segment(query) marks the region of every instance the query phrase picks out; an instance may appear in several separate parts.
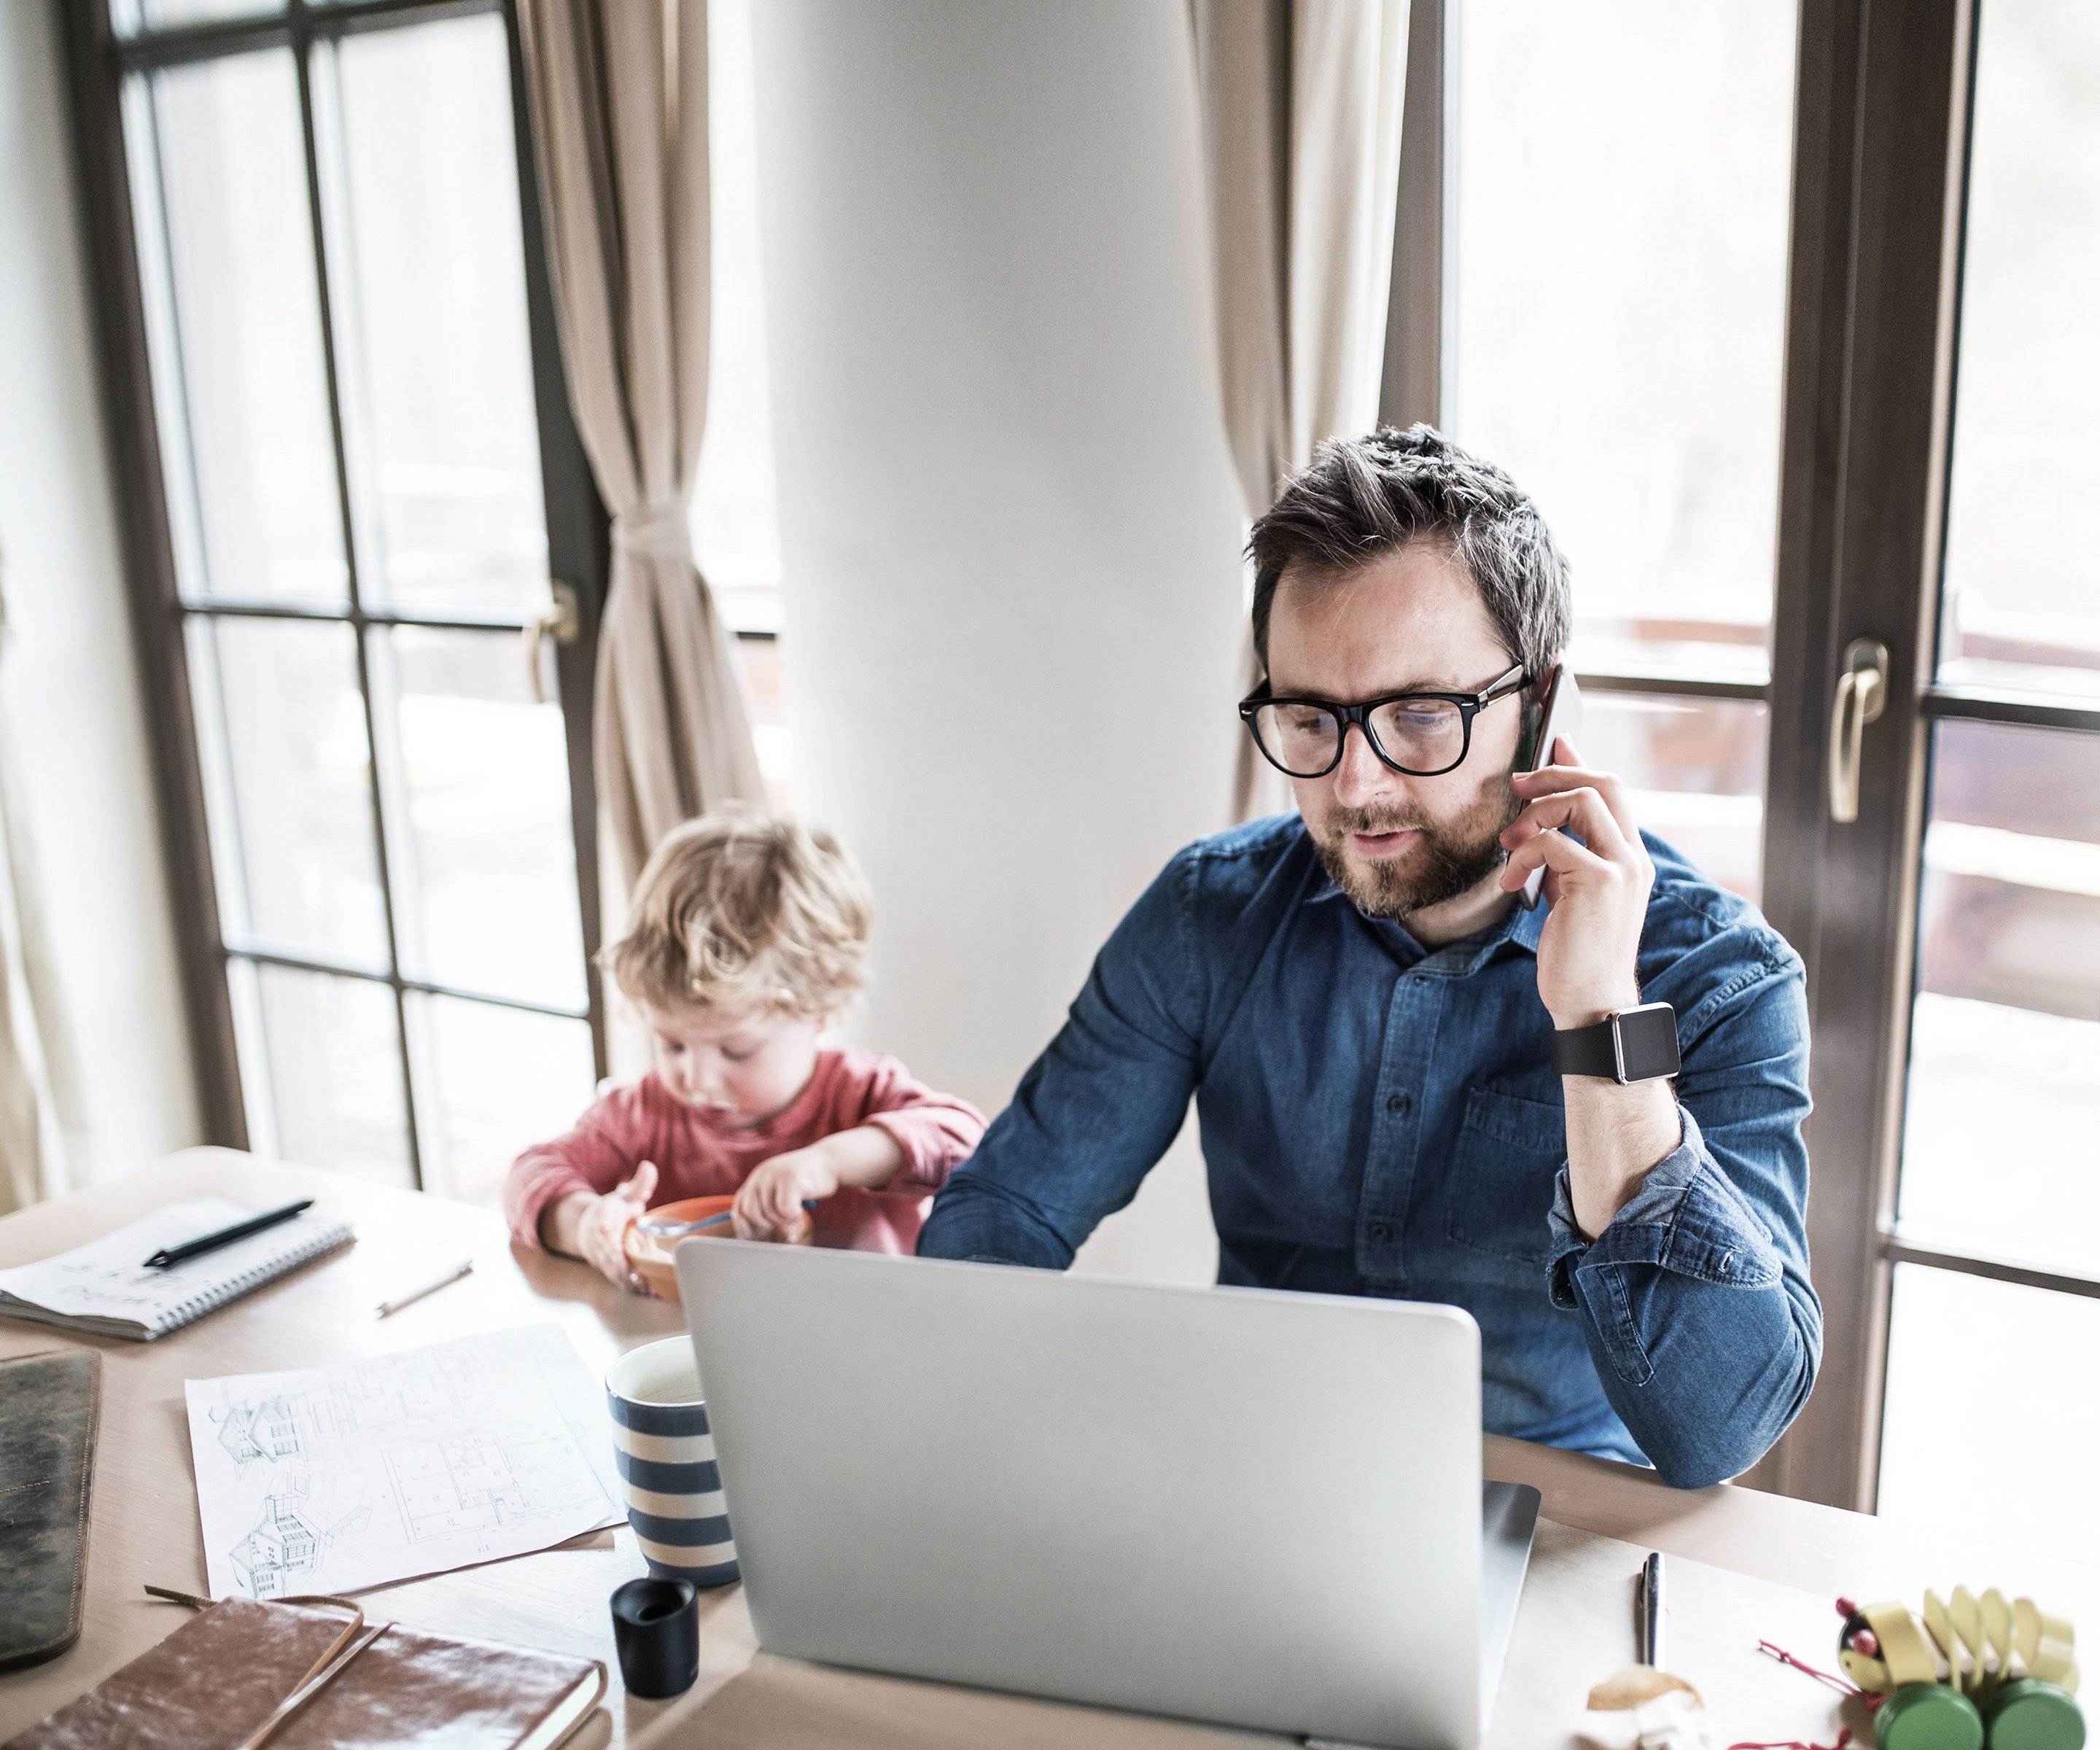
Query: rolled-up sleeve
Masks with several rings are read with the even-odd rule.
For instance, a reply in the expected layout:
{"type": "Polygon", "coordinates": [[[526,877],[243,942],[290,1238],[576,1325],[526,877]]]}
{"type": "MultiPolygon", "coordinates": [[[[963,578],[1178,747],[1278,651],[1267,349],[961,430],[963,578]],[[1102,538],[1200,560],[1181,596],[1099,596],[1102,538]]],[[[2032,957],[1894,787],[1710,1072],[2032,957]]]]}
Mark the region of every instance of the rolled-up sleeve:
{"type": "Polygon", "coordinates": [[[617,1087],[593,1104],[569,1132],[554,1140],[528,1148],[514,1162],[505,1179],[502,1205],[514,1241],[529,1250],[544,1250],[539,1222],[547,1206],[575,1191],[601,1195],[628,1179],[642,1161],[651,1157],[651,1133],[638,1084],[617,1087]]]}
{"type": "Polygon", "coordinates": [[[1810,1281],[1805,1223],[1808,1163],[1801,1129],[1809,1109],[1806,1000],[1799,963],[1788,962],[1716,1002],[1710,1016],[1694,1015],[1678,1087],[1683,1137],[1593,1241],[1577,1228],[1564,1162],[1549,1217],[1548,1292],[1555,1306],[1577,1314],[1608,1400],[1657,1470],[1674,1485],[1695,1488],[1740,1474],[1765,1453],[1806,1403],[1820,1360],[1822,1312],[1810,1281]]]}
{"type": "Polygon", "coordinates": [[[955,1168],[973,1153],[985,1134],[986,1120],[969,1102],[926,1087],[892,1060],[884,1060],[866,1089],[860,1123],[884,1131],[895,1141],[904,1155],[904,1165],[884,1190],[918,1197],[940,1190],[955,1168]]]}
{"type": "Polygon", "coordinates": [[[1105,944],[1057,1037],[1023,1077],[1012,1103],[993,1122],[974,1156],[955,1174],[938,1198],[919,1240],[920,1255],[1064,1269],[1100,1220],[1127,1204],[1180,1129],[1198,1078],[1201,1001],[1200,974],[1191,937],[1198,858],[1185,851],[1167,866],[1105,944]]]}

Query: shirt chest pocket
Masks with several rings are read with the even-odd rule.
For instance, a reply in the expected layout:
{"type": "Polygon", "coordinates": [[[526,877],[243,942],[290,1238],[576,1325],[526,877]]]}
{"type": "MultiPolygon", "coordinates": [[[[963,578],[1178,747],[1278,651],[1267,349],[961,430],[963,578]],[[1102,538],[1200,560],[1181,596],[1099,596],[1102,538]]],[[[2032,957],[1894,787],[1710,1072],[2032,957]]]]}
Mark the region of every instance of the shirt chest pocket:
{"type": "Polygon", "coordinates": [[[1561,1106],[1482,1087],[1468,1091],[1462,1121],[1449,1157],[1445,1190],[1445,1236],[1463,1251],[1458,1262],[1471,1267],[1467,1273],[1515,1285],[1542,1285],[1549,1251],[1548,1217],[1564,1151],[1564,1119],[1561,1106]]]}

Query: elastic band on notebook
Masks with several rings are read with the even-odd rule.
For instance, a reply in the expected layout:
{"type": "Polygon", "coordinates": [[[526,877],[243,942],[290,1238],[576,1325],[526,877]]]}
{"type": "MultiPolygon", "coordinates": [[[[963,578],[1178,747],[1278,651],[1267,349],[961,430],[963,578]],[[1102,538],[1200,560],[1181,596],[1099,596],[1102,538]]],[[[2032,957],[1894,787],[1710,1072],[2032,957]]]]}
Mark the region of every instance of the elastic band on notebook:
{"type": "MultiPolygon", "coordinates": [[[[286,1719],[394,1624],[382,1624],[368,1632],[345,1652],[344,1648],[364,1625],[365,1615],[362,1607],[350,1598],[331,1595],[294,1595],[269,1602],[285,1605],[322,1605],[349,1611],[352,1620],[256,1730],[236,1750],[258,1750],[286,1719]]],[[[149,1595],[200,1610],[210,1609],[218,1601],[181,1591],[148,1585],[143,1589],[149,1595]]]]}

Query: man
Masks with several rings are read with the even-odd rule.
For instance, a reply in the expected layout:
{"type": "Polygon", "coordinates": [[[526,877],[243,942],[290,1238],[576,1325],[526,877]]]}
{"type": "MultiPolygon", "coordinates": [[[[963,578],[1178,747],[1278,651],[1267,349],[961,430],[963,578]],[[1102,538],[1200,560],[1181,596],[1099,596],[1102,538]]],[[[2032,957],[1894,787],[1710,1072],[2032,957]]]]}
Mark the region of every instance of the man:
{"type": "Polygon", "coordinates": [[[920,1253],[1062,1269],[1100,1219],[1128,1202],[1197,1099],[1224,1283],[1439,1302],[1466,1307],[1482,1330],[1485,1420],[1490,1430],[1652,1464],[1672,1483],[1694,1488],[1742,1472],[1765,1452],[1807,1400],[1820,1354],[1821,1311],[1807,1276],[1807,1025],[1802,963],[1754,910],[1636,827],[1626,787],[1560,738],[1535,774],[1526,744],[1568,633],[1568,569],[1535,508],[1507,475],[1422,426],[1327,444],[1253,529],[1255,638],[1268,679],[1242,709],[1265,756],[1290,774],[1299,810],[1201,841],[1179,853],[1113,933],[1060,1032],[930,1213],[920,1253]],[[1544,904],[1528,910],[1519,893],[1542,869],[1544,904]],[[1683,1069],[1670,1078],[1671,1014],[1683,1069]]]}

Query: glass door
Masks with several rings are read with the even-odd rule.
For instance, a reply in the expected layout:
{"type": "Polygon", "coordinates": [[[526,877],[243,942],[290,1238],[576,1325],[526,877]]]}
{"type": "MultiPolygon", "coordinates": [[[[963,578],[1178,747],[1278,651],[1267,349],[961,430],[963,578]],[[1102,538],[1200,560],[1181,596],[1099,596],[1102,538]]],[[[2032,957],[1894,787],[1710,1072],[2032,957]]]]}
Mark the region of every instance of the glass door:
{"type": "Polygon", "coordinates": [[[1809,962],[1814,1037],[1811,1238],[1827,1325],[1818,1389],[1772,1468],[1789,1491],[2092,1559],[2100,1557],[2100,1514],[2085,1485],[2100,1425],[2100,1236],[2093,1171],[2100,1084],[2100,604],[2083,509],[2100,454],[2100,351],[2087,319],[2100,276],[2100,16],[2052,0],[1946,0],[1921,7],[1809,8],[1801,61],[1769,818],[1782,855],[1767,854],[1767,908],[1809,962]]]}
{"type": "Polygon", "coordinates": [[[249,1146],[308,1164],[470,1198],[492,1198],[519,1146],[564,1127],[588,1101],[603,1062],[595,981],[588,965],[596,898],[585,744],[591,495],[566,414],[518,117],[516,42],[501,5],[134,1],[114,6],[99,47],[117,109],[169,586],[159,635],[203,808],[206,949],[216,965],[249,1146]]]}
{"type": "Polygon", "coordinates": [[[1574,663],[1590,697],[1586,752],[1633,778],[1643,825],[1760,905],[1807,963],[1813,1022],[1811,1245],[1826,1319],[1824,1364],[1802,1418],[1751,1480],[1793,1493],[2100,1557],[2100,1511],[2074,1476],[2100,1436],[2100,586],[2084,531],[2100,457],[2100,15],[2073,0],[1945,0],[1901,7],[1820,0],[1793,10],[1636,5],[1599,20],[1546,0],[1415,0],[1386,381],[1388,419],[1431,418],[1508,468],[1539,500],[1575,572],[1574,663]]]}
{"type": "Polygon", "coordinates": [[[2100,574],[2089,530],[2100,462],[2100,11],[2067,0],[1983,0],[1976,15],[1937,654],[1923,701],[1931,721],[1901,1152],[1887,1253],[1893,1272],[1878,1482],[1879,1510],[1899,1518],[1978,1526],[1994,1538],[2100,1562],[2100,1506],[2089,1485],[2100,1439],[2100,574]],[[1949,1398],[1948,1378],[1988,1382],[1949,1398]]]}

